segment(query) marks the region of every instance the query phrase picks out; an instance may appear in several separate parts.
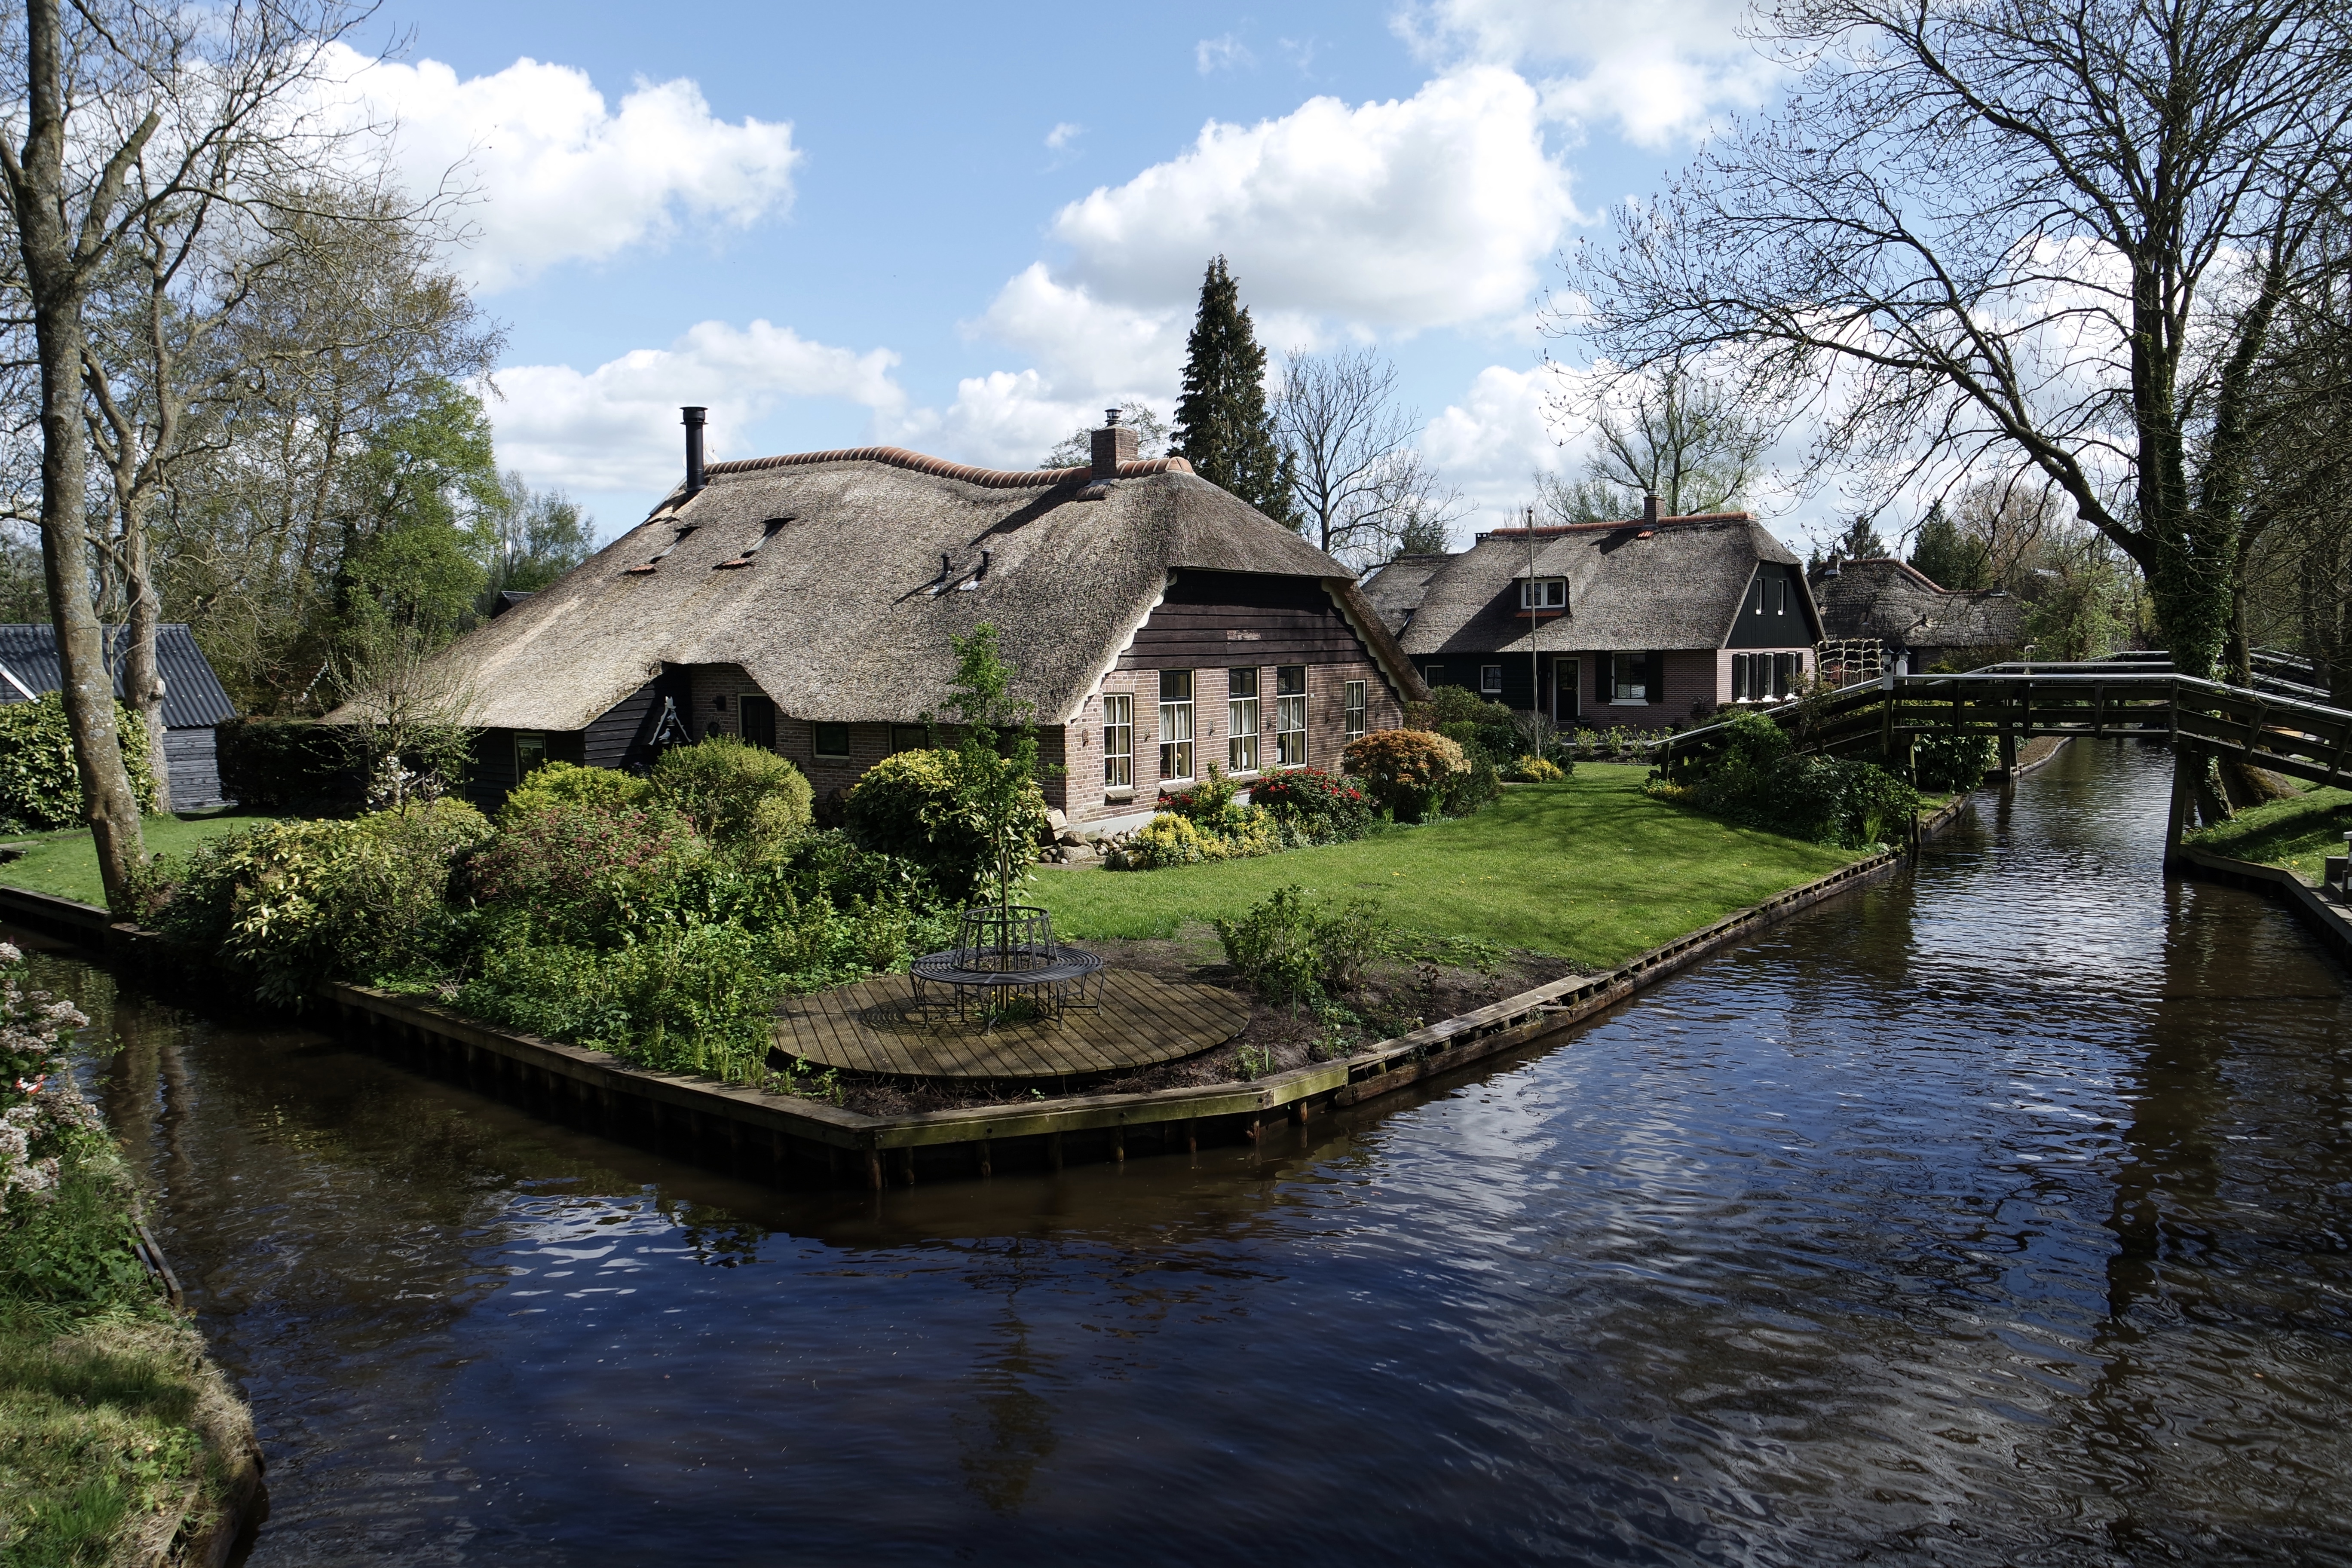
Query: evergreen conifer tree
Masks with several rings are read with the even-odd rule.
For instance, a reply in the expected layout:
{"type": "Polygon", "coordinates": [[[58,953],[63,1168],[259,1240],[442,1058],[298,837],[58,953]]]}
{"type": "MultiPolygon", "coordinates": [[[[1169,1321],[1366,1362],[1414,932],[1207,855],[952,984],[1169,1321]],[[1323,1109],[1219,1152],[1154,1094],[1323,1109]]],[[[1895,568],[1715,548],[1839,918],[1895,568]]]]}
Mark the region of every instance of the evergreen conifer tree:
{"type": "Polygon", "coordinates": [[[1974,589],[1990,585],[1990,562],[1981,543],[1969,537],[1937,501],[1920,526],[1908,563],[1945,589],[1974,589]]]}
{"type": "Polygon", "coordinates": [[[1293,500],[1294,462],[1277,443],[1264,389],[1265,353],[1256,342],[1249,311],[1239,304],[1237,286],[1222,254],[1206,269],[1195,322],[1188,340],[1188,353],[1171,450],[1186,458],[1199,476],[1222,487],[1284,525],[1297,531],[1302,525],[1293,500]]]}

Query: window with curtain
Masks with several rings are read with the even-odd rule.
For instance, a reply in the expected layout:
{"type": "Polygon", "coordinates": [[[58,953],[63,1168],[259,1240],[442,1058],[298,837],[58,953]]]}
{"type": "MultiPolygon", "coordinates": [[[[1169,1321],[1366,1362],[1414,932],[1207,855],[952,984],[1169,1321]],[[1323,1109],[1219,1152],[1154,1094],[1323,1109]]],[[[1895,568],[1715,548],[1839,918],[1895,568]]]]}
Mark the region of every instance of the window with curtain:
{"type": "Polygon", "coordinates": [[[1254,668],[1236,668],[1228,671],[1229,713],[1229,773],[1256,773],[1259,763],[1260,711],[1258,688],[1259,670],[1254,668]]]}
{"type": "Polygon", "coordinates": [[[1276,763],[1282,767],[1306,766],[1307,762],[1307,670],[1305,666],[1286,666],[1276,669],[1276,763]]]}
{"type": "Polygon", "coordinates": [[[1162,781],[1191,779],[1193,775],[1194,705],[1192,671],[1187,670],[1163,670],[1159,673],[1160,776],[1162,781]]]}
{"type": "Polygon", "coordinates": [[[519,781],[547,762],[547,745],[545,733],[541,731],[519,731],[514,732],[515,776],[519,781]]]}
{"type": "Polygon", "coordinates": [[[1103,740],[1107,789],[1131,789],[1133,784],[1133,696],[1127,693],[1106,693],[1103,699],[1103,740]]]}
{"type": "Polygon", "coordinates": [[[1367,681],[1360,679],[1345,682],[1343,696],[1343,730],[1345,740],[1351,741],[1361,738],[1367,731],[1367,681]]]}
{"type": "Polygon", "coordinates": [[[1649,700],[1647,689],[1647,653],[1617,653],[1611,656],[1612,701],[1625,703],[1646,703],[1649,700]]]}

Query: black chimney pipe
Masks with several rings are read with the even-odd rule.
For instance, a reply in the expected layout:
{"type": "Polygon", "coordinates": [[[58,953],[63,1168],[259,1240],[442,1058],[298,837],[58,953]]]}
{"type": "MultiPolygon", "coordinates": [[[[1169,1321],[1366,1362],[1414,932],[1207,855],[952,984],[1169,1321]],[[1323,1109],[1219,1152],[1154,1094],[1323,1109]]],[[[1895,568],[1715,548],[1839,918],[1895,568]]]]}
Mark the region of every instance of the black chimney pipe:
{"type": "Polygon", "coordinates": [[[706,486],[703,437],[707,406],[689,405],[682,407],[683,423],[686,428],[686,493],[689,498],[706,486]]]}

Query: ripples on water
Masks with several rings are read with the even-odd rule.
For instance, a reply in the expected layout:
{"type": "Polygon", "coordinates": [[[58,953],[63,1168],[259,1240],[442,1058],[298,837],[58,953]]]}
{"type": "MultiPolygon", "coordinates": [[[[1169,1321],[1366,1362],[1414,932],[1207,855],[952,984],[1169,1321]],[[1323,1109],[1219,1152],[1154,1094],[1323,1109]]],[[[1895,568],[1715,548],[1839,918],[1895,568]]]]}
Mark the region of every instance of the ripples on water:
{"type": "Polygon", "coordinates": [[[220,1356],[250,1394],[269,1455],[275,1510],[253,1563],[1003,1559],[1559,1560],[1643,1563],[2352,1561],[2346,1472],[2349,1008],[2343,976],[2286,918],[2247,894],[2159,879],[2168,754],[2081,744],[1935,847],[1912,878],[1832,903],[1683,975],[1545,1050],[1388,1114],[1316,1125],[1310,1145],[893,1192],[884,1201],[773,1194],[562,1129],[303,1032],[213,1026],[126,993],[70,960],[47,961],[113,1035],[110,1109],[158,1188],[159,1225],[220,1356]]]}

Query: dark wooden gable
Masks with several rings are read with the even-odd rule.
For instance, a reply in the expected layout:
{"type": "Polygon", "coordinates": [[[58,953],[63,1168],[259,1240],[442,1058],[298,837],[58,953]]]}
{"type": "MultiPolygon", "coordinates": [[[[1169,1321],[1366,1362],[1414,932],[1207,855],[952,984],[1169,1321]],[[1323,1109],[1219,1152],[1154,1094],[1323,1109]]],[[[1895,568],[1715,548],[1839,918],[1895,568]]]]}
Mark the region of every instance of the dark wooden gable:
{"type": "Polygon", "coordinates": [[[1117,667],[1121,669],[1178,668],[1244,664],[1377,662],[1319,582],[1311,578],[1188,571],[1176,574],[1162,601],[1139,629],[1117,667]]]}
{"type": "Polygon", "coordinates": [[[1723,646],[1731,648],[1770,647],[1787,648],[1811,647],[1818,638],[1807,611],[1807,597],[1800,567],[1768,561],[1759,563],[1742,599],[1739,614],[1723,646]]]}

